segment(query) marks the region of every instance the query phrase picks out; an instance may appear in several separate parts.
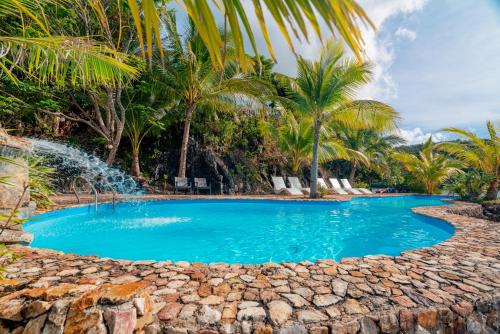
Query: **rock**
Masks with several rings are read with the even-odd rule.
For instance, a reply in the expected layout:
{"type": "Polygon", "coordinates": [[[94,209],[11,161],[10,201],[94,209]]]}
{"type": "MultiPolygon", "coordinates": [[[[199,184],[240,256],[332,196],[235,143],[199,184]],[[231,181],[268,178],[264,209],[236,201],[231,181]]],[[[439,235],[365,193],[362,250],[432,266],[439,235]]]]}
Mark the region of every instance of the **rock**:
{"type": "Polygon", "coordinates": [[[24,329],[23,334],[37,334],[41,333],[43,327],[47,317],[47,314],[42,314],[44,315],[39,316],[36,318],[30,320],[26,325],[24,329]]]}
{"type": "Polygon", "coordinates": [[[473,305],[468,302],[464,301],[462,301],[458,303],[451,306],[451,309],[456,313],[465,318],[470,315],[473,311],[474,309],[473,305]]]}
{"type": "Polygon", "coordinates": [[[183,306],[183,305],[179,303],[174,302],[172,303],[168,303],[159,311],[157,315],[160,320],[166,321],[170,321],[177,318],[177,316],[181,310],[183,306]]]}
{"type": "Polygon", "coordinates": [[[75,284],[62,283],[58,285],[45,290],[43,294],[43,298],[47,301],[51,301],[59,299],[67,295],[79,290],[79,285],[75,284]]]}
{"type": "Polygon", "coordinates": [[[400,321],[399,319],[400,324],[400,328],[405,331],[408,331],[414,327],[414,320],[413,315],[411,311],[405,309],[401,309],[399,315],[400,321]]]}
{"type": "Polygon", "coordinates": [[[411,308],[417,307],[416,306],[416,305],[411,299],[406,296],[402,295],[402,296],[391,297],[391,300],[404,307],[411,308]]]}
{"type": "Polygon", "coordinates": [[[340,279],[333,279],[331,283],[332,289],[334,293],[338,296],[343,297],[345,297],[347,291],[348,285],[348,283],[340,279]]]}
{"type": "Polygon", "coordinates": [[[213,278],[208,281],[208,284],[214,286],[218,286],[223,283],[223,279],[221,278],[213,278]]]}
{"type": "Polygon", "coordinates": [[[377,334],[378,332],[378,328],[374,321],[370,318],[368,317],[363,317],[360,321],[360,333],[363,334],[377,334]]]}
{"type": "Polygon", "coordinates": [[[277,294],[273,291],[268,290],[264,290],[260,292],[260,298],[264,304],[266,304],[274,300],[279,300],[280,298],[278,294],[277,294]]]}
{"type": "Polygon", "coordinates": [[[102,301],[112,304],[119,304],[124,303],[128,301],[135,295],[139,293],[151,284],[149,281],[138,281],[136,282],[131,282],[113,286],[102,295],[102,301]]]}
{"type": "Polygon", "coordinates": [[[258,326],[254,329],[253,334],[272,334],[273,332],[273,330],[271,326],[269,325],[261,325],[259,326],[258,326]]]}
{"type": "Polygon", "coordinates": [[[139,297],[134,298],[132,302],[136,310],[138,316],[142,316],[147,313],[151,311],[153,305],[151,299],[147,293],[145,293],[139,297]]]}
{"type": "Polygon", "coordinates": [[[84,275],[93,274],[91,273],[96,273],[98,270],[98,268],[96,267],[89,267],[84,269],[80,272],[84,275]]]}
{"type": "Polygon", "coordinates": [[[218,305],[222,303],[224,301],[222,297],[214,295],[210,295],[200,300],[199,303],[203,305],[218,305]]]}
{"type": "Polygon", "coordinates": [[[436,326],[437,316],[437,311],[435,310],[422,310],[424,311],[420,311],[417,315],[417,324],[424,328],[429,330],[434,328],[436,326]]]}
{"type": "Polygon", "coordinates": [[[261,307],[251,307],[240,310],[238,313],[237,316],[238,321],[248,320],[250,321],[257,322],[262,321],[266,318],[266,314],[265,310],[261,307]]]}
{"type": "Polygon", "coordinates": [[[167,285],[168,288],[172,289],[176,289],[182,287],[185,283],[186,285],[186,281],[182,280],[173,280],[175,281],[170,281],[167,285]]]}
{"type": "Polygon", "coordinates": [[[28,319],[37,317],[42,314],[49,310],[52,305],[50,302],[46,302],[38,300],[31,303],[21,311],[24,318],[28,318],[28,319]]]}
{"type": "Polygon", "coordinates": [[[333,319],[334,319],[340,316],[341,314],[340,310],[336,307],[329,307],[325,309],[326,313],[333,319]]]}
{"type": "Polygon", "coordinates": [[[136,309],[132,308],[127,310],[119,310],[112,308],[106,308],[103,313],[104,318],[107,326],[109,330],[109,334],[132,334],[136,326],[137,316],[136,309]]]}
{"type": "Polygon", "coordinates": [[[250,275],[241,275],[240,278],[242,280],[245,282],[249,283],[253,281],[254,279],[255,281],[255,277],[250,275]]]}
{"type": "Polygon", "coordinates": [[[281,325],[285,323],[290,317],[292,314],[293,310],[291,306],[287,303],[283,301],[279,300],[275,300],[277,301],[272,301],[267,305],[269,310],[269,315],[273,323],[277,325],[281,325]]]}
{"type": "Polygon", "coordinates": [[[357,301],[353,299],[347,299],[343,304],[346,313],[351,314],[365,314],[369,312],[369,309],[365,306],[361,304],[357,301]]]}
{"type": "Polygon", "coordinates": [[[81,271],[78,269],[67,269],[69,270],[64,270],[59,272],[58,275],[59,276],[63,277],[68,276],[73,276],[79,273],[81,271]]]}
{"type": "Polygon", "coordinates": [[[282,327],[279,332],[279,334],[308,334],[307,329],[302,325],[297,324],[293,324],[291,325],[282,327]]]}
{"type": "Polygon", "coordinates": [[[223,310],[222,315],[222,319],[225,319],[232,320],[236,319],[237,311],[237,307],[236,303],[227,303],[229,304],[225,304],[223,310]]]}
{"type": "Polygon", "coordinates": [[[395,334],[399,333],[399,326],[398,319],[395,313],[391,312],[386,312],[388,313],[384,313],[379,316],[379,325],[381,329],[382,333],[395,334]]]}
{"type": "Polygon", "coordinates": [[[22,315],[22,311],[24,304],[24,300],[22,299],[13,299],[0,304],[0,319],[8,320],[13,321],[20,321],[23,319],[22,315]]]}
{"type": "Polygon", "coordinates": [[[314,292],[310,289],[306,287],[300,287],[293,290],[293,293],[297,294],[307,299],[308,299],[314,295],[314,292]]]}
{"type": "Polygon", "coordinates": [[[329,306],[338,303],[338,302],[343,299],[339,297],[331,294],[326,294],[322,295],[315,295],[313,299],[313,302],[316,306],[321,307],[329,306]]]}
{"type": "Polygon", "coordinates": [[[294,307],[300,308],[304,306],[311,304],[301,296],[296,294],[289,294],[286,293],[281,295],[286,298],[292,303],[294,307]]]}
{"type": "Polygon", "coordinates": [[[180,312],[178,316],[179,319],[186,320],[193,319],[194,314],[198,306],[194,304],[188,304],[184,305],[180,312]]]}
{"type": "Polygon", "coordinates": [[[255,307],[259,306],[259,303],[254,301],[243,301],[238,304],[238,309],[243,309],[251,307],[255,307]]]}
{"type": "Polygon", "coordinates": [[[332,327],[332,333],[339,334],[356,334],[360,330],[360,326],[358,322],[359,321],[349,321],[351,322],[343,323],[334,323],[332,327]]]}
{"type": "Polygon", "coordinates": [[[200,313],[197,318],[198,322],[202,325],[209,325],[217,323],[221,318],[221,312],[217,310],[213,309],[206,305],[203,305],[200,310],[200,313]]]}
{"type": "Polygon", "coordinates": [[[62,334],[64,330],[64,324],[66,319],[66,315],[70,305],[70,300],[61,299],[54,302],[52,306],[45,325],[43,330],[43,334],[62,334]]]}
{"type": "Polygon", "coordinates": [[[316,326],[318,327],[311,327],[309,330],[309,334],[328,334],[329,332],[328,327],[320,326],[316,326]]]}
{"type": "Polygon", "coordinates": [[[86,310],[70,311],[67,316],[64,328],[64,333],[84,333],[103,334],[107,334],[106,328],[103,322],[102,314],[100,310],[96,308],[86,310]]]}
{"type": "Polygon", "coordinates": [[[302,323],[311,323],[325,321],[329,319],[328,316],[327,316],[319,311],[315,310],[302,310],[297,312],[297,316],[298,320],[302,323]]]}

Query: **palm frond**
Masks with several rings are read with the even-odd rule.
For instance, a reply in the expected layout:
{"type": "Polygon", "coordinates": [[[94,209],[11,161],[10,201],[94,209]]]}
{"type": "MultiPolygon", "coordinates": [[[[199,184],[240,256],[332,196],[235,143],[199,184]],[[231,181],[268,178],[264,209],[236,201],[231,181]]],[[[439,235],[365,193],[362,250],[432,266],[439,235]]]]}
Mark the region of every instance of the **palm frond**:
{"type": "Polygon", "coordinates": [[[18,70],[36,79],[41,83],[54,83],[59,86],[63,86],[69,83],[75,86],[93,86],[97,85],[114,86],[128,79],[134,78],[140,72],[137,68],[127,64],[130,59],[128,55],[114,51],[106,47],[96,44],[92,40],[85,38],[56,36],[52,37],[29,38],[0,36],[0,43],[2,47],[4,56],[0,58],[0,74],[4,74],[12,78],[12,71],[18,70]],[[23,57],[18,57],[20,52],[23,57]]]}

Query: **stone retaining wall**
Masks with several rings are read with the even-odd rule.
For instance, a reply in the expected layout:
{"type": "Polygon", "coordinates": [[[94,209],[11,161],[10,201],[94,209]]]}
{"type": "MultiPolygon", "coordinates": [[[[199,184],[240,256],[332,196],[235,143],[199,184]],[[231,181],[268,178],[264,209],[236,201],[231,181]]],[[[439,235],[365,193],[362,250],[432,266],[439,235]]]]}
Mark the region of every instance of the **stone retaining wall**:
{"type": "Polygon", "coordinates": [[[24,256],[19,261],[9,266],[8,280],[0,281],[0,318],[5,332],[24,333],[61,333],[61,327],[56,331],[41,329],[58,314],[61,303],[68,303],[64,327],[66,333],[97,333],[130,333],[154,333],[347,333],[500,333],[500,231],[497,223],[448,213],[449,207],[423,207],[413,211],[447,220],[456,227],[456,234],[448,240],[432,247],[404,252],[399,256],[372,256],[344,259],[339,263],[329,260],[309,262],[254,265],[189,263],[185,262],[123,261],[76,255],[19,246],[10,247],[24,256]],[[150,317],[144,318],[137,305],[142,305],[138,298],[151,305],[150,317]],[[110,291],[130,291],[130,293],[111,293],[122,297],[110,299],[110,291]],[[65,293],[58,297],[48,298],[62,287],[65,293]]]}

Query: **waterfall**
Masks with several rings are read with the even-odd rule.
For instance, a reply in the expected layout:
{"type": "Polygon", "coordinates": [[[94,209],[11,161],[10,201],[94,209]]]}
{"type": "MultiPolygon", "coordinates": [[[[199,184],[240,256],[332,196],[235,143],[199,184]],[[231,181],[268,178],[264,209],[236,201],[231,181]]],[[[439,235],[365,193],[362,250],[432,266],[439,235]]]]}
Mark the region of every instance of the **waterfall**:
{"type": "Polygon", "coordinates": [[[91,181],[95,182],[103,178],[106,180],[109,185],[115,192],[123,194],[133,194],[139,192],[139,187],[132,177],[119,169],[109,166],[97,157],[74,147],[59,143],[40,139],[29,138],[32,144],[34,153],[45,157],[48,164],[56,169],[57,173],[57,181],[61,183],[57,185],[61,188],[68,188],[69,182],[78,176],[82,176],[91,181]]]}

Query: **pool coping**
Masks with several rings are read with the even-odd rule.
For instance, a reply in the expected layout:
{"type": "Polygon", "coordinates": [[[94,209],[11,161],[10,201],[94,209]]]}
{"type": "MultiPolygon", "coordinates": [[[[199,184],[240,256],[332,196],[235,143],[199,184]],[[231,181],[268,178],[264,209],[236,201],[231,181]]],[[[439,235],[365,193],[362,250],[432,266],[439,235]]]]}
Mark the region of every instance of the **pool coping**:
{"type": "MultiPolygon", "coordinates": [[[[312,333],[342,332],[346,333],[413,332],[425,333],[446,330],[472,332],[476,328],[493,332],[498,329],[500,302],[500,229],[498,224],[487,220],[451,214],[448,209],[468,205],[463,202],[449,205],[419,207],[412,209],[415,213],[443,220],[454,226],[455,234],[450,238],[433,246],[403,252],[398,256],[368,256],[360,258],[346,258],[339,262],[329,260],[244,265],[216,263],[210,264],[162,261],[132,261],[73,255],[50,250],[16,246],[9,248],[26,255],[9,268],[14,271],[7,278],[24,284],[14,285],[0,293],[0,301],[22,287],[50,289],[53,285],[68,284],[102,286],[106,284],[128,284],[132,282],[146,282],[147,290],[156,305],[161,305],[148,328],[162,328],[169,333],[203,332],[312,333]],[[42,278],[53,277],[53,282],[42,278]]],[[[99,304],[92,307],[109,307],[99,304]]]]}

